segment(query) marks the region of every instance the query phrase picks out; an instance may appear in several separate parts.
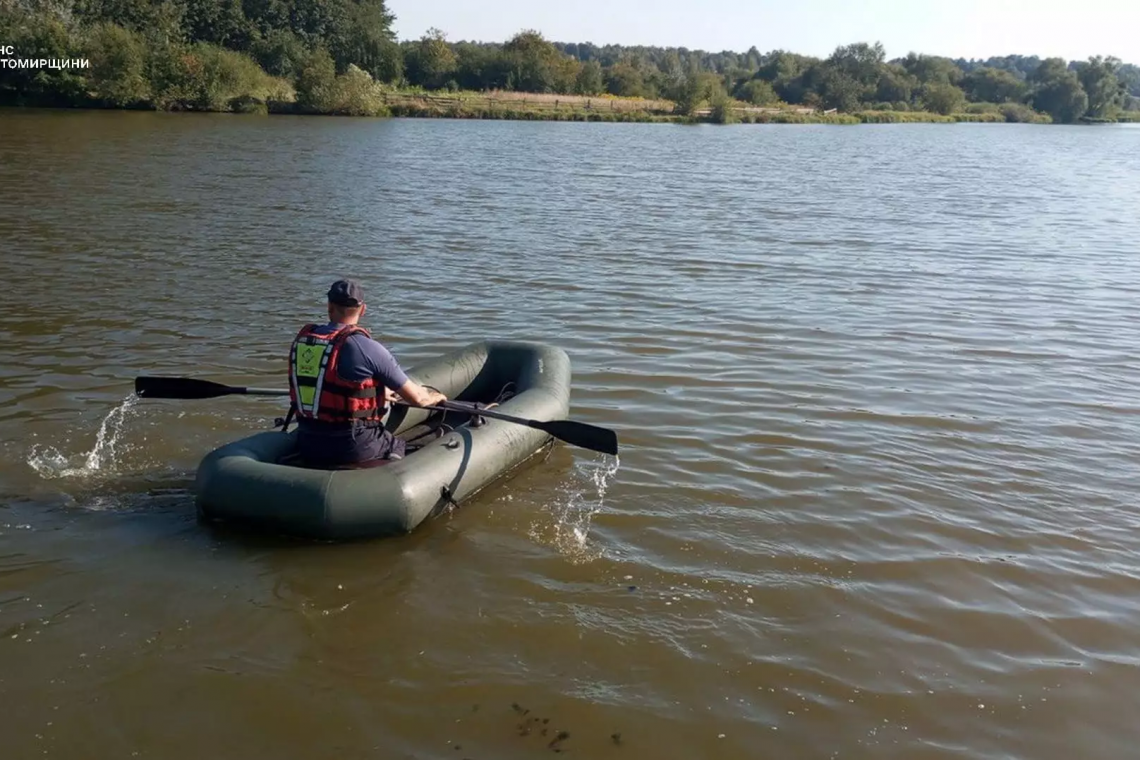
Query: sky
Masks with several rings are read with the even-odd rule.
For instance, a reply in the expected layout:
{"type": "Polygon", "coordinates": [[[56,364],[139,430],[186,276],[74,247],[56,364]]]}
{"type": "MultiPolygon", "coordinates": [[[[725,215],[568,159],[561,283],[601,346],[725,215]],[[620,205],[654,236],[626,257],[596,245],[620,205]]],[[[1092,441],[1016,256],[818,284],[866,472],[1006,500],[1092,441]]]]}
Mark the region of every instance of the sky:
{"type": "Polygon", "coordinates": [[[979,58],[1015,54],[1082,59],[1095,55],[1112,55],[1140,66],[1140,0],[559,0],[387,0],[396,17],[395,30],[399,40],[419,38],[430,26],[443,30],[449,40],[503,41],[524,28],[534,28],[552,41],[673,47],[744,52],[754,45],[762,52],[778,49],[824,57],[841,44],[882,41],[890,58],[903,57],[910,51],[956,58],[979,58]]]}

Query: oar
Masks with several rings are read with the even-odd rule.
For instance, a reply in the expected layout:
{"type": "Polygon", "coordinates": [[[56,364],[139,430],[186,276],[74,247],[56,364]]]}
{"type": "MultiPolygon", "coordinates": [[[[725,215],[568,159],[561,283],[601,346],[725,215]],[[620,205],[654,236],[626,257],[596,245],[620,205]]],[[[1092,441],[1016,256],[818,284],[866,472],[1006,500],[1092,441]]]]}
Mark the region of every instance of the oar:
{"type": "MultiPolygon", "coordinates": [[[[616,433],[612,430],[579,422],[567,420],[542,421],[520,418],[458,402],[446,401],[438,406],[421,407],[398,401],[394,403],[413,408],[422,408],[432,411],[452,411],[477,415],[523,425],[540,430],[569,444],[611,455],[618,454],[618,443],[616,433]]],[[[135,392],[139,397],[193,400],[215,398],[230,395],[279,396],[289,396],[289,390],[267,389],[229,386],[210,381],[189,378],[137,377],[135,383],[135,392]]]]}
{"type": "Polygon", "coordinates": [[[137,377],[135,381],[135,393],[140,397],[191,400],[215,398],[230,395],[281,396],[289,396],[289,390],[265,389],[227,386],[219,383],[190,378],[148,377],[137,377]]]}
{"type": "Polygon", "coordinates": [[[490,410],[477,408],[460,402],[446,401],[435,407],[425,407],[431,409],[443,409],[467,413],[527,426],[544,432],[569,444],[611,455],[618,455],[618,443],[616,434],[613,430],[569,420],[539,421],[519,418],[490,410]]]}

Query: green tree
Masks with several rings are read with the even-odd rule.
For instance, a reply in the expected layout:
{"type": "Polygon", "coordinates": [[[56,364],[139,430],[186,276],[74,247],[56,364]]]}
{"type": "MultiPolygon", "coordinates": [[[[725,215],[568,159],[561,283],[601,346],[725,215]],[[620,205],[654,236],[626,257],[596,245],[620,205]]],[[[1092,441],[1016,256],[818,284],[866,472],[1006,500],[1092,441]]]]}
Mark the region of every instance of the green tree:
{"type": "Polygon", "coordinates": [[[1140,97],[1140,67],[1130,64],[1123,64],[1117,72],[1118,77],[1128,94],[1134,97],[1140,97]]]}
{"type": "Polygon", "coordinates": [[[1076,73],[1067,69],[1059,70],[1047,60],[1035,78],[1039,84],[1031,97],[1034,109],[1050,114],[1054,121],[1064,123],[1074,123],[1088,111],[1089,99],[1076,73]]]}
{"type": "Polygon", "coordinates": [[[333,89],[333,102],[330,109],[331,113],[349,116],[378,116],[387,114],[382,87],[374,81],[371,75],[351,63],[345,73],[336,79],[333,89]]]}
{"type": "Polygon", "coordinates": [[[881,43],[870,45],[866,43],[857,43],[837,48],[825,63],[829,66],[857,84],[865,90],[870,91],[877,86],[885,59],[885,52],[881,43]]]}
{"type": "Polygon", "coordinates": [[[676,99],[676,111],[682,114],[691,115],[709,103],[713,102],[720,103],[727,99],[720,77],[711,72],[702,72],[694,67],[689,73],[684,86],[676,99]]]}
{"type": "Polygon", "coordinates": [[[1088,115],[1098,118],[1111,118],[1122,103],[1126,92],[1117,75],[1122,63],[1117,59],[1113,58],[1092,57],[1088,62],[1077,65],[1077,75],[1088,97],[1088,115]]]}
{"type": "Polygon", "coordinates": [[[399,46],[394,41],[384,40],[378,47],[377,54],[369,71],[378,82],[399,83],[403,78],[405,70],[405,63],[403,54],[399,46]]]}
{"type": "Polygon", "coordinates": [[[779,102],[779,98],[771,84],[763,79],[752,79],[740,85],[734,93],[736,98],[753,105],[762,106],[774,104],[779,102]]]}
{"type": "Polygon", "coordinates": [[[458,68],[458,57],[447,42],[443,32],[434,28],[428,30],[418,43],[414,45],[405,57],[407,77],[412,84],[421,85],[430,89],[438,89],[454,78],[458,68]]]}
{"type": "Polygon", "coordinates": [[[769,54],[764,62],[756,72],[757,77],[770,82],[775,86],[779,83],[791,81],[799,77],[811,66],[818,63],[817,59],[781,50],[777,50],[769,54]]]}
{"type": "Polygon", "coordinates": [[[875,97],[878,101],[911,103],[915,91],[919,86],[916,78],[903,67],[895,64],[883,65],[877,87],[875,97]]]}
{"type": "Polygon", "coordinates": [[[882,44],[869,45],[864,42],[840,47],[823,63],[812,67],[804,73],[803,82],[810,91],[816,94],[823,106],[849,112],[858,110],[862,104],[875,98],[883,70],[885,54],[882,44]]]}
{"type": "Polygon", "coordinates": [[[1050,58],[1041,62],[1039,66],[1028,76],[1030,82],[1041,85],[1063,78],[1071,72],[1065,60],[1060,58],[1050,58]]]}
{"type": "Polygon", "coordinates": [[[1012,72],[988,67],[982,67],[966,75],[961,85],[972,102],[988,102],[992,103],[1021,102],[1028,92],[1028,85],[1012,72]]]}
{"type": "Polygon", "coordinates": [[[311,52],[302,64],[297,81],[297,105],[303,112],[318,113],[331,113],[337,99],[335,63],[330,53],[325,48],[317,48],[311,52]]]}
{"type": "Polygon", "coordinates": [[[100,23],[110,23],[134,32],[146,32],[160,29],[166,37],[177,37],[177,41],[182,41],[183,32],[182,27],[185,9],[183,5],[172,2],[152,2],[152,0],[75,0],[71,5],[71,11],[77,21],[86,25],[94,25],[100,23]]]}
{"type": "Polygon", "coordinates": [[[621,61],[610,67],[606,73],[606,90],[613,95],[624,97],[645,97],[645,83],[640,69],[629,61],[621,61]]]}
{"type": "Polygon", "coordinates": [[[959,111],[965,106],[966,100],[965,93],[959,88],[951,84],[939,82],[933,82],[923,86],[921,92],[922,101],[928,110],[944,115],[949,115],[959,111]]]}
{"type": "Polygon", "coordinates": [[[251,48],[251,53],[255,60],[271,75],[293,79],[299,73],[301,64],[308,58],[308,52],[298,37],[290,31],[283,29],[273,29],[266,37],[253,41],[251,48]]]}
{"type": "Polygon", "coordinates": [[[508,68],[508,87],[520,91],[541,93],[552,92],[570,92],[577,78],[578,63],[562,53],[535,30],[526,30],[516,35],[503,46],[503,57],[508,68]]]}
{"type": "Polygon", "coordinates": [[[721,86],[713,95],[709,103],[711,111],[709,116],[714,123],[723,124],[731,124],[739,121],[738,113],[734,103],[721,86]]]}
{"type": "Polygon", "coordinates": [[[962,78],[963,72],[952,60],[942,57],[917,54],[912,52],[901,61],[901,65],[922,84],[930,84],[934,83],[958,85],[962,78]]]}
{"type": "Polygon", "coordinates": [[[91,63],[88,84],[93,96],[106,104],[118,107],[131,106],[147,101],[150,96],[150,85],[146,76],[146,50],[142,40],[137,34],[113,24],[99,23],[92,27],[87,37],[85,52],[91,63]]]}
{"type": "Polygon", "coordinates": [[[181,0],[182,16],[182,26],[190,42],[205,42],[240,50],[248,50],[253,37],[253,26],[246,17],[240,0],[181,0]]]}
{"type": "Polygon", "coordinates": [[[684,85],[686,78],[685,69],[677,50],[668,50],[656,67],[660,73],[660,82],[661,88],[667,95],[672,95],[678,92],[684,85]]]}
{"type": "Polygon", "coordinates": [[[605,92],[605,84],[603,68],[598,61],[588,61],[582,65],[578,74],[574,90],[578,95],[597,95],[605,92]]]}
{"type": "Polygon", "coordinates": [[[458,43],[454,48],[457,58],[456,81],[461,88],[472,90],[479,90],[504,87],[507,74],[507,67],[502,60],[501,51],[493,47],[471,43],[458,43]],[[498,82],[500,75],[504,80],[498,82]]]}
{"type": "MultiPolygon", "coordinates": [[[[80,69],[16,69],[0,68],[0,88],[14,90],[21,99],[26,98],[32,103],[60,105],[86,100],[86,79],[80,69]]],[[[53,15],[14,16],[6,24],[10,36],[2,43],[13,46],[21,58],[36,59],[72,59],[79,48],[66,25],[53,15]]]]}
{"type": "Polygon", "coordinates": [[[857,111],[868,96],[868,88],[862,83],[839,68],[829,65],[825,62],[806,71],[802,80],[807,92],[804,97],[804,103],[845,112],[857,111]]]}

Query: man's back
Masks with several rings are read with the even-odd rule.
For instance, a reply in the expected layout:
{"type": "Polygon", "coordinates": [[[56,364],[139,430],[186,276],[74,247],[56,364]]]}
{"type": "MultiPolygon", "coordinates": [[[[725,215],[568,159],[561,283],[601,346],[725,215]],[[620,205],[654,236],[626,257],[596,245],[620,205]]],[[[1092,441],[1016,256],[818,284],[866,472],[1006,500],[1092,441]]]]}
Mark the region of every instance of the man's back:
{"type": "Polygon", "coordinates": [[[389,391],[397,391],[404,403],[425,407],[447,400],[438,390],[428,389],[409,379],[390,352],[357,326],[367,308],[361,286],[355,280],[343,279],[333,283],[328,292],[328,323],[323,326],[308,325],[295,337],[289,360],[291,399],[298,421],[298,448],[303,460],[320,468],[404,456],[404,442],[384,430],[382,419],[389,391]]]}
{"type": "MultiPolygon", "coordinates": [[[[350,426],[332,426],[300,418],[298,425],[299,433],[298,437],[299,453],[304,460],[313,464],[334,466],[390,457],[395,458],[403,455],[403,442],[385,431],[380,423],[372,422],[350,426]]],[[[378,386],[377,393],[383,399],[384,389],[398,390],[409,380],[395,358],[386,347],[361,332],[348,337],[341,348],[336,369],[338,379],[350,382],[362,382],[374,378],[378,386]]],[[[315,329],[316,335],[329,335],[345,325],[330,323],[315,329]]]]}

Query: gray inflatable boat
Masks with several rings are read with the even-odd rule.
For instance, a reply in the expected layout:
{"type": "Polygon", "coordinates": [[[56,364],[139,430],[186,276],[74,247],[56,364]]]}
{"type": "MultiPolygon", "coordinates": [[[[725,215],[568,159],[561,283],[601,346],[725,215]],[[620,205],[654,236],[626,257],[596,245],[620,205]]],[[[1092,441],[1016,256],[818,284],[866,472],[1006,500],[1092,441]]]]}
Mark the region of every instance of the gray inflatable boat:
{"type": "MultiPolygon", "coordinates": [[[[300,536],[327,539],[348,539],[410,532],[430,516],[468,499],[554,442],[546,432],[495,419],[473,419],[468,413],[439,413],[397,405],[386,419],[386,427],[418,449],[400,459],[367,469],[331,471],[305,468],[295,464],[296,432],[267,431],[220,447],[206,456],[198,468],[195,487],[198,516],[205,521],[234,521],[300,536]]],[[[475,344],[409,370],[408,374],[419,383],[437,388],[454,401],[500,403],[493,411],[541,421],[564,420],[568,417],[571,376],[570,360],[562,349],[535,343],[491,341],[475,344]]]]}

